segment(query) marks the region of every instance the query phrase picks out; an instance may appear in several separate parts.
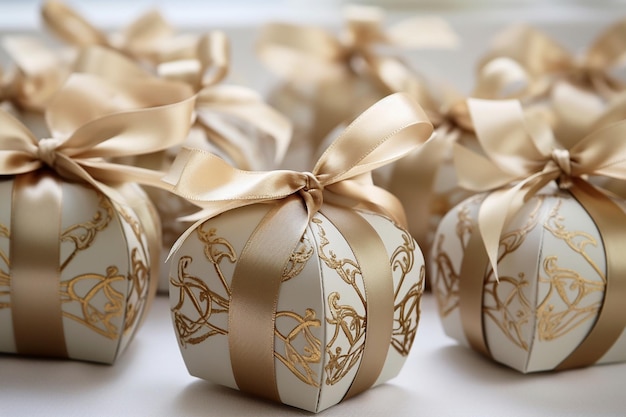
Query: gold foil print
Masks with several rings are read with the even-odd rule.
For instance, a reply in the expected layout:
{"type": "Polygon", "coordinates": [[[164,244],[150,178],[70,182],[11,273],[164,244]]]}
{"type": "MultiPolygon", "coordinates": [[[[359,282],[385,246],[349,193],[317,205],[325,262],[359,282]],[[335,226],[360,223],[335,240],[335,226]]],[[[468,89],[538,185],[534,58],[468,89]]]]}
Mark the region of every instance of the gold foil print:
{"type": "MultiPolygon", "coordinates": [[[[340,304],[341,295],[337,292],[332,292],[327,299],[330,316],[326,318],[327,323],[334,327],[332,335],[325,348],[326,353],[329,359],[325,367],[326,376],[325,383],[330,386],[338,383],[361,359],[365,345],[365,329],[366,319],[364,315],[360,315],[353,306],[340,304]],[[341,346],[348,344],[348,348],[345,352],[341,346]]],[[[330,243],[327,238],[321,220],[314,218],[310,221],[317,226],[319,241],[318,253],[320,258],[329,268],[334,270],[341,279],[352,288],[359,298],[363,306],[366,307],[366,300],[357,283],[357,276],[361,275],[360,268],[356,261],[346,258],[340,259],[331,251],[325,253],[326,246],[330,243]]]]}
{"type": "Polygon", "coordinates": [[[150,271],[145,261],[145,256],[139,254],[139,248],[133,248],[131,252],[131,270],[129,274],[128,279],[130,286],[126,299],[126,312],[123,332],[126,333],[133,329],[143,310],[147,301],[147,295],[149,288],[150,271]]]}
{"type": "Polygon", "coordinates": [[[114,323],[114,319],[121,316],[123,312],[124,295],[115,289],[113,284],[120,281],[125,281],[126,277],[118,273],[117,267],[109,266],[106,275],[90,274],[80,275],[70,280],[61,282],[60,288],[62,304],[72,302],[80,304],[82,315],[75,315],[63,310],[63,316],[76,321],[105,337],[111,339],[119,338],[119,330],[114,323]]]}
{"type": "Polygon", "coordinates": [[[285,311],[277,312],[276,316],[277,328],[279,322],[284,322],[288,319],[294,322],[292,330],[288,334],[283,334],[276,329],[275,334],[282,342],[284,349],[284,355],[279,354],[275,349],[274,356],[281,362],[296,376],[305,384],[319,388],[319,380],[318,376],[311,368],[309,364],[319,363],[321,359],[321,341],[313,335],[311,329],[314,327],[320,328],[321,324],[320,320],[316,318],[316,312],[312,309],[306,309],[304,317],[290,311],[285,311]],[[298,339],[304,340],[304,347],[301,353],[293,346],[298,339]]]}
{"type": "Polygon", "coordinates": [[[402,356],[407,356],[413,343],[415,337],[420,316],[419,305],[423,290],[425,273],[425,268],[423,264],[420,269],[420,280],[410,287],[408,291],[401,291],[403,287],[406,277],[414,266],[414,252],[416,248],[414,240],[403,230],[402,235],[403,244],[395,249],[391,257],[391,267],[393,271],[401,270],[401,276],[399,282],[396,286],[394,296],[394,321],[391,344],[394,349],[402,356]],[[399,296],[404,293],[403,297],[399,296]]]}
{"type": "Polygon", "coordinates": [[[579,271],[559,266],[559,260],[557,256],[547,256],[543,263],[539,281],[549,286],[546,296],[539,304],[536,310],[538,333],[539,340],[547,341],[556,339],[568,333],[577,327],[590,320],[595,320],[603,302],[599,301],[589,301],[589,294],[604,293],[606,285],[606,278],[605,274],[586,252],[587,245],[597,246],[598,244],[594,237],[584,231],[568,230],[563,223],[563,217],[558,213],[563,200],[559,200],[552,210],[543,227],[558,239],[562,240],[571,250],[570,256],[580,258],[590,266],[595,275],[591,277],[584,277],[579,271]]]}
{"type": "MultiPolygon", "coordinates": [[[[216,335],[228,335],[227,328],[216,325],[216,316],[222,315],[223,323],[227,322],[231,293],[231,289],[221,268],[222,262],[236,263],[238,258],[233,247],[227,239],[218,236],[216,228],[209,228],[206,222],[196,229],[198,238],[203,244],[203,252],[207,260],[212,264],[226,297],[214,291],[201,279],[188,273],[188,268],[194,261],[192,257],[184,256],[179,259],[177,277],[170,277],[170,284],[179,290],[179,300],[172,309],[174,325],[178,339],[182,347],[199,344],[216,335]]],[[[313,309],[307,308],[303,317],[292,311],[276,311],[275,335],[281,344],[275,346],[274,357],[284,365],[300,380],[308,385],[319,387],[319,378],[309,365],[321,361],[321,341],[313,335],[312,328],[320,327],[321,323],[313,309]],[[288,331],[284,332],[278,331],[279,327],[288,331]],[[299,351],[295,345],[303,346],[299,351]]],[[[315,252],[308,238],[303,237],[291,256],[283,275],[283,282],[293,279],[303,270],[306,263],[315,252]]]]}
{"type": "MultiPolygon", "coordinates": [[[[448,253],[443,250],[443,246],[446,236],[440,233],[435,239],[433,258],[436,265],[437,272],[433,279],[433,293],[435,294],[439,311],[442,317],[446,317],[459,306],[459,289],[460,271],[455,270],[453,261],[450,257],[448,253]]],[[[475,197],[460,206],[457,215],[456,236],[464,252],[466,248],[469,237],[475,230],[475,226],[470,216],[470,205],[475,203],[475,197]]]]}
{"type": "MultiPolygon", "coordinates": [[[[531,323],[533,311],[530,303],[524,294],[523,288],[529,284],[526,275],[520,272],[517,276],[500,275],[497,282],[493,270],[489,268],[485,281],[483,305],[483,312],[485,317],[491,319],[511,342],[528,352],[529,347],[523,336],[523,328],[531,323]]],[[[525,241],[529,233],[538,225],[540,210],[545,198],[540,196],[534,199],[535,204],[525,223],[521,228],[504,233],[500,240],[499,264],[504,258],[515,253],[525,241]]]]}
{"type": "Polygon", "coordinates": [[[98,192],[99,200],[99,209],[93,216],[91,221],[74,225],[63,231],[60,238],[62,242],[70,242],[74,244],[74,249],[61,265],[59,270],[63,271],[67,265],[71,262],[78,252],[89,248],[92,244],[98,232],[107,228],[113,217],[115,210],[108,199],[102,194],[98,192]]]}

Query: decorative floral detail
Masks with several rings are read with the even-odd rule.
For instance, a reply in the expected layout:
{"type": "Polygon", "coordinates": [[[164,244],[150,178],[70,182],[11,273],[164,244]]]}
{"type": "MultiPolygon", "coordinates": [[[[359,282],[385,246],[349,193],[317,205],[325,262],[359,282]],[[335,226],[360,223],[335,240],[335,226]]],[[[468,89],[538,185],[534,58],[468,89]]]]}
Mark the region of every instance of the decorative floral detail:
{"type": "Polygon", "coordinates": [[[413,343],[416,333],[420,315],[419,304],[423,290],[425,271],[424,265],[421,266],[419,281],[412,285],[402,298],[400,298],[401,292],[407,275],[414,268],[414,260],[415,242],[409,234],[403,231],[402,235],[403,243],[394,252],[391,257],[391,267],[394,272],[400,270],[401,276],[394,294],[394,321],[391,344],[401,356],[407,356],[413,343]]]}
{"type": "MultiPolygon", "coordinates": [[[[222,262],[237,263],[237,256],[233,247],[225,238],[217,236],[216,228],[207,228],[205,223],[196,229],[199,240],[204,243],[204,256],[213,265],[226,297],[214,291],[201,279],[186,272],[194,259],[186,255],[179,259],[177,277],[170,277],[170,283],[179,290],[178,302],[172,309],[174,325],[180,344],[184,347],[201,343],[211,337],[217,335],[228,335],[228,329],[215,323],[220,320],[226,325],[230,302],[231,289],[221,269],[222,262]]],[[[277,311],[276,320],[275,335],[282,343],[281,355],[278,351],[280,346],[275,346],[274,356],[282,363],[299,379],[306,384],[319,387],[319,378],[309,365],[313,363],[318,363],[321,359],[321,341],[313,335],[312,328],[320,327],[321,323],[313,309],[307,308],[303,317],[292,311],[277,311]],[[289,321],[295,322],[287,333],[282,333],[278,328],[289,328],[289,321]],[[304,346],[299,351],[296,344],[304,346]]],[[[304,237],[290,258],[290,262],[283,276],[283,282],[292,279],[301,272],[313,252],[310,242],[304,237]]]]}
{"type": "Polygon", "coordinates": [[[150,273],[149,269],[145,262],[145,258],[141,256],[138,248],[132,248],[131,255],[132,270],[127,278],[130,284],[126,299],[126,310],[124,328],[124,333],[126,333],[134,328],[137,321],[145,307],[148,297],[150,273]]]}
{"type": "Polygon", "coordinates": [[[606,286],[606,275],[585,251],[588,245],[597,246],[598,242],[587,232],[567,230],[562,223],[563,218],[559,213],[561,200],[556,204],[544,226],[552,235],[566,243],[572,251],[586,262],[596,274],[594,278],[581,276],[580,271],[559,267],[557,256],[549,256],[544,259],[543,268],[544,275],[540,275],[539,282],[550,285],[546,295],[537,308],[536,313],[539,340],[553,340],[566,334],[586,322],[596,318],[602,302],[595,297],[589,302],[589,295],[599,293],[604,293],[606,286]],[[559,309],[558,305],[565,305],[559,309]]]}
{"type": "MultiPolygon", "coordinates": [[[[524,273],[519,273],[517,277],[500,275],[498,280],[496,280],[493,270],[489,269],[485,282],[483,309],[483,313],[494,322],[508,339],[516,345],[525,350],[529,349],[528,343],[523,338],[523,328],[530,323],[533,313],[531,304],[524,294],[523,290],[529,283],[524,273]]],[[[500,249],[498,263],[518,249],[524,242],[529,232],[533,230],[538,224],[540,209],[544,201],[544,197],[540,196],[535,199],[535,205],[529,215],[526,223],[519,229],[505,233],[500,240],[500,249]]]]}
{"type": "MultiPolygon", "coordinates": [[[[446,235],[440,233],[435,240],[435,250],[433,257],[436,267],[436,274],[433,279],[433,292],[436,297],[439,310],[442,317],[446,317],[459,306],[459,289],[460,271],[455,270],[454,265],[447,252],[443,250],[446,235]]],[[[465,251],[469,238],[473,232],[475,227],[471,219],[469,206],[474,202],[474,198],[461,205],[457,213],[456,235],[463,251],[465,251]]]]}
{"type": "Polygon", "coordinates": [[[119,274],[117,267],[109,266],[105,276],[91,273],[77,276],[71,280],[62,282],[60,287],[61,293],[61,302],[66,303],[76,303],[80,305],[82,314],[78,315],[63,311],[63,316],[76,321],[105,337],[111,339],[119,338],[119,329],[114,322],[116,318],[120,318],[123,312],[124,294],[114,288],[117,282],[125,281],[126,277],[119,274]]]}
{"type": "Polygon", "coordinates": [[[314,252],[313,247],[305,234],[294,251],[291,255],[288,263],[283,273],[282,283],[300,274],[313,254],[314,252]]]}
{"type": "MultiPolygon", "coordinates": [[[[340,294],[335,291],[328,296],[328,306],[331,316],[326,318],[327,323],[334,327],[333,333],[325,348],[326,353],[329,359],[325,367],[326,376],[325,383],[332,386],[337,383],[360,361],[365,345],[365,333],[366,319],[364,315],[359,314],[353,306],[339,304],[340,294]],[[347,343],[348,349],[344,352],[343,348],[347,343]]],[[[329,243],[321,219],[313,218],[312,223],[316,225],[318,229],[319,244],[318,253],[320,258],[329,268],[333,269],[346,284],[350,285],[359,298],[363,307],[363,311],[366,311],[366,300],[357,283],[357,276],[362,276],[357,262],[350,259],[338,259],[333,251],[325,252],[326,247],[329,243]]]]}
{"type": "Polygon", "coordinates": [[[313,335],[311,328],[321,326],[320,320],[316,318],[315,310],[307,309],[303,318],[294,312],[286,311],[277,312],[276,317],[277,324],[275,334],[283,343],[285,355],[283,356],[277,352],[277,346],[273,355],[278,359],[296,376],[304,383],[311,386],[319,387],[319,379],[316,373],[311,369],[310,364],[319,363],[321,359],[321,341],[313,335]],[[284,335],[277,328],[281,327],[279,323],[285,319],[290,319],[296,322],[295,326],[288,334],[284,335]],[[299,341],[304,344],[301,354],[293,344],[299,341]]]}
{"type": "Polygon", "coordinates": [[[91,221],[74,225],[66,229],[61,235],[61,242],[72,242],[75,248],[62,264],[59,270],[63,271],[67,265],[71,262],[78,252],[89,248],[92,244],[98,232],[107,228],[113,217],[115,210],[111,203],[103,194],[99,194],[99,209],[93,216],[91,221]]]}

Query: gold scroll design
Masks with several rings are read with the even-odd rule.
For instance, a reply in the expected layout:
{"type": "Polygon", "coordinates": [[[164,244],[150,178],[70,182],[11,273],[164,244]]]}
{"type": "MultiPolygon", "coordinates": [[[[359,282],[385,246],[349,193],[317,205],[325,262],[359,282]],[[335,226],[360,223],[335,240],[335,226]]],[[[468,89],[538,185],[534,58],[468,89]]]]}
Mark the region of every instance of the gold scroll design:
{"type": "Polygon", "coordinates": [[[407,276],[414,267],[414,252],[416,248],[415,241],[406,231],[402,231],[402,239],[403,243],[395,249],[391,257],[391,268],[394,273],[400,272],[400,279],[394,291],[394,320],[392,333],[391,346],[402,356],[407,356],[413,343],[415,337],[420,316],[419,303],[424,289],[425,268],[422,264],[419,274],[419,280],[412,285],[405,293],[403,290],[404,284],[407,276]]]}
{"type": "MultiPolygon", "coordinates": [[[[433,293],[436,298],[439,311],[442,317],[446,317],[459,306],[459,291],[460,271],[456,271],[451,256],[442,248],[445,242],[446,234],[439,233],[435,241],[433,259],[436,266],[436,273],[433,278],[433,293]]],[[[460,243],[463,252],[465,252],[469,238],[476,228],[470,216],[470,210],[469,206],[474,203],[477,197],[472,197],[459,206],[457,213],[457,224],[455,229],[455,233],[460,243]]]]}
{"type": "MultiPolygon", "coordinates": [[[[493,269],[489,268],[485,279],[483,299],[483,314],[497,325],[502,332],[512,343],[528,352],[529,346],[523,335],[525,327],[531,324],[531,320],[534,313],[529,300],[524,294],[523,290],[529,283],[525,273],[520,272],[515,276],[500,274],[498,281],[494,276],[493,269]]],[[[534,201],[534,205],[523,226],[518,229],[504,233],[500,240],[500,249],[498,257],[498,264],[504,259],[517,251],[525,241],[528,235],[538,225],[540,210],[544,201],[544,196],[538,196],[534,201]]]]}
{"type": "MultiPolygon", "coordinates": [[[[107,338],[113,340],[118,338],[120,331],[115,322],[124,312],[124,295],[115,288],[116,283],[125,281],[127,277],[120,275],[118,266],[108,266],[104,275],[94,273],[82,274],[60,283],[61,303],[74,303],[80,306],[80,315],[63,310],[63,316],[79,323],[107,338]]],[[[64,270],[80,251],[86,250],[91,247],[98,233],[106,229],[113,218],[115,210],[110,201],[103,195],[99,193],[99,200],[98,209],[90,221],[73,225],[63,231],[60,238],[62,242],[69,242],[73,244],[74,248],[70,254],[61,264],[60,271],[64,270]]]]}
{"type": "MultiPolygon", "coordinates": [[[[4,251],[0,250],[0,310],[7,308],[10,308],[10,303],[9,299],[10,295],[10,274],[9,276],[10,265],[9,260],[7,255],[4,251]]],[[[8,228],[0,222],[0,237],[9,240],[10,238],[10,233],[8,228]]]]}
{"type": "Polygon", "coordinates": [[[584,231],[568,230],[563,224],[563,218],[559,213],[562,201],[560,199],[551,211],[544,228],[557,238],[563,241],[573,252],[570,256],[577,256],[590,266],[596,274],[595,280],[584,276],[578,271],[560,267],[558,257],[554,255],[545,257],[543,264],[543,271],[546,275],[541,274],[538,282],[550,285],[546,295],[537,308],[536,313],[538,325],[538,340],[547,341],[555,340],[587,322],[596,318],[602,304],[601,300],[588,301],[591,294],[604,293],[606,285],[606,275],[593,260],[586,251],[588,245],[597,246],[598,242],[594,237],[584,231]],[[565,308],[559,309],[554,303],[563,304],[565,308]]]}
{"type": "Polygon", "coordinates": [[[131,249],[131,269],[128,278],[129,287],[125,302],[126,309],[123,333],[126,334],[134,329],[135,325],[140,317],[148,298],[150,275],[150,270],[146,264],[147,254],[147,249],[143,229],[139,221],[122,207],[116,204],[116,209],[120,216],[121,220],[127,223],[140,246],[131,249]]]}
{"type": "MultiPolygon", "coordinates": [[[[205,256],[213,266],[222,287],[223,295],[210,289],[204,281],[188,272],[188,268],[193,262],[193,258],[185,255],[179,259],[177,277],[170,277],[170,283],[180,291],[178,301],[172,309],[174,325],[178,339],[182,347],[199,344],[216,335],[227,335],[228,331],[226,326],[231,290],[222,270],[222,262],[237,263],[237,255],[232,245],[225,238],[217,236],[217,229],[208,227],[206,222],[196,229],[196,233],[203,246],[205,256]],[[193,311],[193,317],[188,312],[193,311]]],[[[313,328],[320,327],[321,323],[313,309],[307,308],[303,317],[292,311],[277,311],[276,316],[277,327],[288,327],[287,322],[292,321],[291,331],[284,333],[275,328],[275,335],[282,343],[283,349],[275,348],[274,357],[289,369],[302,382],[315,387],[319,387],[318,377],[311,367],[312,363],[319,363],[321,359],[321,342],[312,332],[313,328]],[[296,344],[303,345],[301,349],[296,348],[296,344]],[[283,351],[284,355],[276,351],[283,351]]],[[[292,254],[283,273],[282,282],[292,279],[300,273],[314,252],[306,235],[292,254]]]]}
{"type": "MultiPolygon", "coordinates": [[[[326,322],[334,327],[331,337],[325,347],[325,351],[328,357],[328,362],[324,368],[326,374],[325,383],[330,386],[339,382],[360,362],[365,346],[365,338],[366,318],[364,314],[359,314],[353,306],[340,303],[341,295],[337,292],[333,292],[328,295],[327,301],[331,316],[326,318],[326,322]],[[346,342],[348,346],[346,350],[342,347],[346,342]]],[[[366,311],[366,299],[358,285],[357,277],[362,275],[358,263],[354,260],[345,258],[340,260],[331,249],[326,254],[325,249],[329,243],[321,219],[314,218],[310,221],[317,226],[319,240],[318,255],[328,268],[334,270],[341,279],[352,288],[360,300],[364,311],[366,311]]]]}

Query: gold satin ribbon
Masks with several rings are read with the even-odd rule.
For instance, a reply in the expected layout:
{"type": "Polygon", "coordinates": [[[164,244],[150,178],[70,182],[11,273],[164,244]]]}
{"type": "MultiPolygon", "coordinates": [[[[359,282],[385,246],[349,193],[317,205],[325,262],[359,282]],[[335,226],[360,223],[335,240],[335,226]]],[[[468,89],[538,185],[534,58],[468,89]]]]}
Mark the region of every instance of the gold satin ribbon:
{"type": "Polygon", "coordinates": [[[110,36],[95,27],[86,19],[61,1],[49,0],[43,3],[41,9],[42,20],[46,27],[59,38],[76,47],[96,46],[103,46],[120,52],[142,63],[148,63],[155,65],[165,62],[189,58],[192,56],[199,37],[191,35],[176,35],[174,30],[156,10],[148,12],[137,19],[120,32],[110,36]]]}
{"type": "Polygon", "coordinates": [[[61,86],[69,73],[69,68],[54,53],[35,38],[24,36],[10,36],[2,39],[2,44],[9,56],[14,66],[11,76],[3,75],[0,68],[0,101],[11,101],[17,108],[42,113],[53,96],[61,86]]]}
{"type": "MultiPolygon", "coordinates": [[[[20,353],[66,356],[59,293],[59,223],[61,208],[60,187],[48,172],[52,171],[64,180],[86,182],[113,200],[127,204],[126,196],[117,189],[119,183],[132,182],[163,187],[159,179],[163,173],[106,162],[107,158],[150,152],[179,144],[186,136],[192,119],[194,98],[190,89],[180,84],[175,88],[163,90],[172,102],[143,110],[129,106],[133,92],[139,96],[148,88],[154,89],[155,83],[144,84],[136,81],[131,85],[107,83],[101,79],[82,74],[73,74],[49,105],[46,114],[52,138],[37,139],[24,125],[4,111],[0,111],[0,176],[15,176],[12,218],[11,246],[12,306],[16,342],[20,353]],[[43,216],[38,212],[45,206],[47,215],[43,216]]],[[[147,222],[146,235],[152,252],[159,240],[158,231],[147,222]]],[[[167,97],[160,97],[162,103],[167,97]]],[[[153,255],[158,257],[158,250],[153,255]]]]}
{"type": "MultiPolygon", "coordinates": [[[[233,276],[233,293],[229,318],[229,345],[235,378],[240,389],[262,397],[279,400],[274,372],[274,324],[279,285],[286,262],[301,238],[312,216],[321,208],[324,201],[351,208],[359,207],[389,216],[400,224],[404,224],[402,208],[394,197],[371,183],[371,170],[401,158],[430,136],[432,128],[421,108],[404,94],[395,94],[378,102],[354,121],[320,158],[312,172],[277,171],[253,172],[235,169],[214,155],[198,150],[183,149],[164,181],[172,185],[174,192],[204,209],[195,218],[200,218],[173,246],[170,256],[177,251],[184,240],[204,221],[226,211],[256,203],[271,203],[275,205],[261,222],[244,248],[233,276]],[[276,256],[269,259],[259,254],[266,253],[269,246],[276,256]],[[275,231],[279,229],[285,232],[276,240],[275,231]]],[[[351,236],[349,242],[366,267],[368,275],[374,274],[382,282],[367,280],[368,294],[372,296],[371,334],[381,336],[382,340],[369,340],[368,351],[361,364],[363,368],[350,391],[356,393],[375,382],[385,360],[390,338],[385,336],[390,330],[385,324],[394,314],[387,311],[385,279],[378,274],[382,265],[371,265],[380,255],[370,255],[369,233],[357,233],[358,237],[351,236]],[[383,340],[387,345],[385,349],[379,347],[383,340]]],[[[338,223],[362,224],[344,214],[337,214],[338,223]]]]}
{"type": "Polygon", "coordinates": [[[62,194],[61,185],[56,178],[44,170],[16,176],[13,186],[11,217],[10,260],[11,292],[11,315],[13,323],[13,330],[17,352],[21,354],[67,358],[67,353],[63,324],[61,299],[59,291],[60,279],[59,275],[61,219],[61,208],[62,194]],[[42,207],[46,212],[42,216],[42,207]]]}
{"type": "Polygon", "coordinates": [[[380,52],[380,46],[407,48],[452,48],[458,44],[458,38],[444,20],[430,17],[413,17],[384,28],[384,14],[381,8],[362,6],[352,6],[345,9],[345,26],[341,34],[337,35],[317,27],[278,23],[267,24],[262,28],[257,45],[257,53],[262,62],[272,71],[293,84],[286,87],[291,90],[302,82],[312,83],[316,93],[309,99],[314,110],[314,119],[311,124],[310,143],[314,152],[321,145],[324,138],[337,126],[353,117],[382,97],[395,92],[411,92],[405,89],[391,89],[384,84],[395,78],[395,67],[407,66],[399,57],[385,56],[380,52]],[[365,98],[361,88],[356,83],[363,79],[373,91],[365,98]]]}
{"type": "MultiPolygon", "coordinates": [[[[587,176],[598,176],[626,181],[626,145],[622,139],[626,131],[626,121],[605,125],[592,132],[569,149],[560,148],[548,129],[531,121],[525,120],[520,103],[516,101],[489,101],[472,99],[468,102],[478,138],[487,157],[475,153],[458,145],[455,146],[455,162],[461,185],[475,192],[489,192],[480,207],[478,217],[478,231],[486,252],[489,265],[493,268],[496,279],[500,236],[510,220],[521,208],[523,204],[551,181],[556,181],[561,188],[569,190],[589,212],[600,232],[607,250],[607,281],[612,280],[611,291],[618,293],[606,296],[602,310],[610,312],[599,316],[593,328],[606,329],[608,323],[616,323],[617,328],[623,329],[626,323],[615,314],[616,309],[615,298],[620,299],[626,296],[621,281],[626,273],[626,267],[611,253],[622,246],[620,232],[614,232],[622,226],[610,226],[603,217],[607,212],[612,216],[609,223],[617,216],[624,216],[623,210],[609,208],[612,203],[603,193],[586,182],[587,176]]],[[[610,348],[616,337],[615,327],[609,325],[612,331],[602,330],[592,331],[582,346],[593,346],[589,348],[579,347],[586,352],[593,349],[596,354],[581,359],[579,353],[573,352],[577,359],[562,366],[581,366],[590,364],[610,348]]],[[[465,329],[472,346],[479,346],[483,335],[476,335],[477,329],[466,325],[465,329]]],[[[472,280],[472,285],[482,289],[485,267],[482,274],[463,275],[463,279],[472,280]]],[[[473,317],[463,322],[482,323],[482,312],[475,305],[473,317]]],[[[474,296],[468,302],[482,304],[482,297],[474,296]]],[[[476,266],[478,272],[482,266],[476,266]]]]}
{"type": "Polygon", "coordinates": [[[593,41],[581,57],[576,57],[550,37],[538,30],[526,25],[519,25],[513,26],[497,36],[490,51],[481,61],[481,66],[493,59],[499,57],[508,57],[518,62],[526,69],[532,80],[527,93],[532,96],[540,95],[546,92],[552,84],[551,77],[564,78],[576,85],[592,89],[607,98],[624,89],[623,83],[611,75],[611,71],[620,65],[626,51],[626,19],[617,22],[609,27],[593,41]]]}

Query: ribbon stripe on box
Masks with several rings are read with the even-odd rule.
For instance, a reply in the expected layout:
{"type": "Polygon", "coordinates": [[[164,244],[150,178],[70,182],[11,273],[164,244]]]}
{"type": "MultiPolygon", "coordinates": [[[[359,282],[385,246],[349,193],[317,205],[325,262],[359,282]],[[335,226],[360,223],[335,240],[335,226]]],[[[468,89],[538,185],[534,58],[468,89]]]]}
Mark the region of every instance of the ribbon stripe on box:
{"type": "Polygon", "coordinates": [[[234,378],[240,390],[281,402],[277,387],[275,368],[274,328],[276,324],[276,305],[284,271],[308,226],[318,211],[327,217],[345,237],[357,260],[364,281],[367,315],[363,356],[355,378],[345,397],[350,397],[368,388],[375,383],[380,374],[390,346],[394,308],[393,280],[391,276],[390,261],[381,239],[367,221],[353,211],[357,208],[384,215],[400,225],[406,224],[402,208],[392,195],[373,185],[370,175],[371,170],[400,158],[430,136],[432,127],[421,109],[405,95],[397,94],[383,99],[354,121],[322,156],[311,173],[290,171],[248,172],[236,169],[215,156],[198,150],[182,149],[165,181],[173,185],[173,191],[203,208],[194,218],[200,219],[180,237],[170,254],[177,254],[190,236],[210,218],[234,209],[261,203],[270,204],[270,208],[246,243],[233,272],[228,317],[228,343],[234,378]],[[277,230],[281,230],[280,239],[276,235],[277,230]]]}

